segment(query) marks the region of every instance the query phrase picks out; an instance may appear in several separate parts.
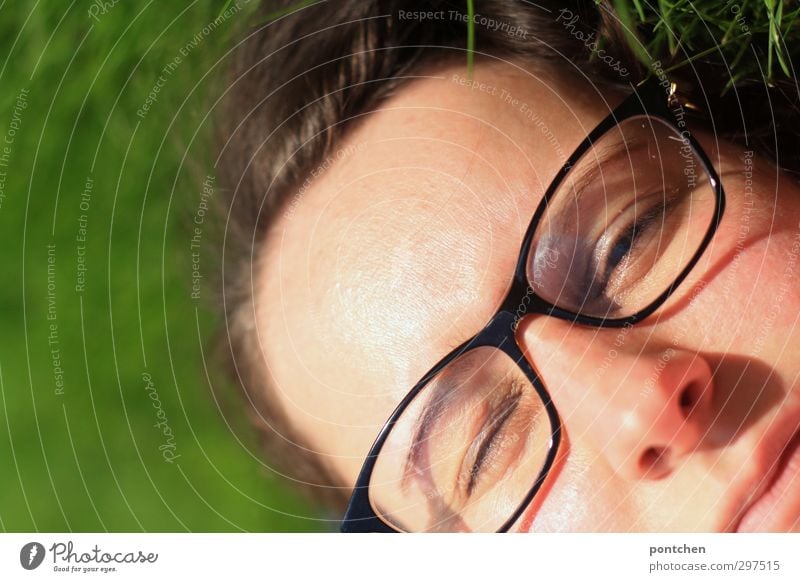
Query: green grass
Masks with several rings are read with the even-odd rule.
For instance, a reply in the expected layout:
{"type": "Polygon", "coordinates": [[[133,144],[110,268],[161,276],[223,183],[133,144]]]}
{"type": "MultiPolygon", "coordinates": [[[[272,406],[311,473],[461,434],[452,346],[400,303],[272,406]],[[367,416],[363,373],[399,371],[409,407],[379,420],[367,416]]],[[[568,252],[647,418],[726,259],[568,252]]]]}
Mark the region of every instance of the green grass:
{"type": "Polygon", "coordinates": [[[790,62],[797,62],[800,56],[800,4],[795,0],[741,0],[734,2],[721,2],[717,0],[661,0],[650,2],[639,0],[613,0],[613,5],[628,37],[630,46],[645,65],[650,66],[655,59],[673,62],[671,69],[678,68],[693,60],[707,57],[713,54],[723,59],[731,73],[727,89],[744,80],[773,83],[777,80],[794,76],[790,62]],[[635,31],[641,40],[636,40],[635,31]]]}
{"type": "MultiPolygon", "coordinates": [[[[8,162],[0,211],[0,315],[2,323],[0,338],[0,531],[151,531],[303,531],[329,528],[265,469],[231,387],[219,385],[219,374],[204,368],[217,317],[191,295],[190,225],[200,199],[202,176],[213,171],[209,161],[210,106],[221,91],[217,61],[228,49],[235,20],[250,18],[244,9],[204,37],[166,78],[155,102],[142,120],[137,114],[166,65],[219,14],[222,3],[120,2],[93,20],[87,11],[91,3],[0,3],[0,153],[14,114],[17,94],[27,88],[27,107],[21,113],[8,162]],[[158,448],[168,441],[154,425],[159,420],[143,376],[149,374],[172,433],[176,463],[167,463],[158,448]],[[55,245],[53,278],[56,320],[48,320],[48,244],[55,245]],[[51,348],[58,347],[64,382],[62,394],[57,393],[51,348]],[[85,251],[85,289],[76,290],[79,253],[85,251]],[[80,203],[88,176],[93,180],[88,208],[80,203]],[[86,247],[76,240],[84,214],[86,247]],[[58,344],[47,343],[53,322],[57,325],[58,344]],[[212,396],[211,382],[225,398],[220,403],[212,396]]],[[[200,249],[200,271],[210,275],[212,252],[206,231],[200,249]]]]}

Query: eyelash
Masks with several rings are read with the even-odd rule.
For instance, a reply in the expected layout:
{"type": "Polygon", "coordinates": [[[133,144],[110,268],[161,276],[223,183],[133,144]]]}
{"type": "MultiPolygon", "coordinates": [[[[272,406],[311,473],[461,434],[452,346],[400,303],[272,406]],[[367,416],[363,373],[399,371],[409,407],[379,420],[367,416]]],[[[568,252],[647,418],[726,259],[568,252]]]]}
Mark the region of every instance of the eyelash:
{"type": "Polygon", "coordinates": [[[672,206],[675,201],[667,199],[655,205],[642,216],[634,223],[625,228],[609,245],[611,249],[615,248],[621,241],[635,233],[634,247],[609,271],[608,265],[597,265],[595,261],[589,261],[595,274],[602,270],[602,277],[600,281],[596,282],[596,276],[591,278],[592,282],[591,286],[596,287],[596,291],[592,295],[596,300],[604,296],[608,288],[610,276],[619,264],[621,264],[628,258],[635,247],[641,244],[641,235],[651,227],[659,216],[665,216],[672,206]]]}
{"type": "Polygon", "coordinates": [[[481,471],[490,455],[492,448],[498,441],[504,427],[509,419],[518,408],[522,395],[521,389],[515,387],[492,412],[479,434],[480,441],[474,444],[479,446],[474,461],[470,469],[466,487],[466,495],[471,495],[481,476],[481,471]]]}

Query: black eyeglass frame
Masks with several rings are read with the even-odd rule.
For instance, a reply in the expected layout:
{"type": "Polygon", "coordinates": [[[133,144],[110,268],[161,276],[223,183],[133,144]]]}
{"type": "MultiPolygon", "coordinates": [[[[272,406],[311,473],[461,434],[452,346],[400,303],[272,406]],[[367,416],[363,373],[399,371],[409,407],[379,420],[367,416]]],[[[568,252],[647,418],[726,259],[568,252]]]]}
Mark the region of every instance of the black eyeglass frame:
{"type": "Polygon", "coordinates": [[[377,458],[388,436],[400,416],[415,398],[443,368],[462,355],[476,348],[489,347],[499,349],[511,358],[533,385],[545,407],[551,426],[551,442],[543,467],[526,496],[498,531],[505,532],[510,529],[535,497],[551,470],[562,439],[560,418],[543,383],[518,346],[515,334],[520,319],[526,315],[537,313],[593,327],[617,328],[638,323],[652,314],[672,295],[698,262],[717,230],[725,209],[725,194],[719,176],[705,152],[688,129],[681,129],[669,105],[676,103],[673,86],[668,94],[657,77],[651,77],[633,89],[632,93],[592,130],[569,158],[548,187],[533,216],[524,237],[510,288],[499,309],[482,330],[453,350],[433,367],[405,396],[385,423],[372,446],[360,472],[341,526],[341,532],[399,532],[376,515],[369,498],[369,484],[377,458]],[[640,311],[622,318],[602,318],[584,315],[560,308],[538,296],[528,281],[527,265],[534,234],[552,198],[571,169],[599,138],[625,120],[640,115],[658,119],[666,123],[686,140],[701,163],[715,194],[716,208],[711,222],[695,254],[667,289],[640,311]]]}

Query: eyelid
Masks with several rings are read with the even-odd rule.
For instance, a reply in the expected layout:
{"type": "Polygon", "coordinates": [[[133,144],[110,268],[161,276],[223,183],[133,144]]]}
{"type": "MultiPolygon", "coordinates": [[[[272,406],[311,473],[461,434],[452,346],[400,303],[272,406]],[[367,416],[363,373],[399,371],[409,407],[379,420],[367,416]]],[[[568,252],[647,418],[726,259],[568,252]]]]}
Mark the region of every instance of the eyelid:
{"type": "Polygon", "coordinates": [[[489,414],[477,436],[481,439],[477,442],[473,442],[473,446],[477,446],[476,456],[469,469],[469,476],[466,488],[467,495],[471,495],[485,462],[488,451],[501,434],[504,427],[517,408],[522,395],[520,391],[507,395],[500,404],[489,414]]]}
{"type": "Polygon", "coordinates": [[[633,228],[639,226],[649,226],[655,217],[668,211],[674,200],[666,199],[660,196],[657,200],[649,201],[654,196],[651,194],[645,194],[641,198],[637,196],[637,200],[632,202],[626,208],[622,209],[602,234],[601,240],[596,249],[604,251],[619,241],[622,236],[626,234],[633,228]],[[634,215],[632,218],[624,215],[629,214],[636,205],[640,206],[646,203],[649,207],[638,218],[634,215]],[[623,225],[615,228],[615,225],[621,220],[625,221],[623,225]],[[609,235],[611,232],[613,236],[609,235]]]}
{"type": "MultiPolygon", "coordinates": [[[[662,191],[657,201],[640,217],[635,222],[609,241],[605,248],[613,247],[627,231],[635,225],[642,227],[644,235],[649,231],[654,221],[658,216],[662,216],[665,223],[669,214],[680,204],[681,200],[680,196],[676,196],[662,191]]],[[[609,280],[615,269],[608,273],[607,265],[603,269],[602,280],[599,285],[601,292],[605,294],[608,289],[609,280]]],[[[672,233],[667,229],[662,226],[661,231],[666,234],[663,240],[668,242],[658,247],[667,249],[672,233]]],[[[626,265],[626,269],[636,264],[637,258],[631,260],[621,262],[620,265],[626,265]]],[[[636,242],[637,245],[644,244],[643,240],[638,234],[636,242]]],[[[652,193],[644,196],[645,200],[652,197],[652,193]]],[[[670,193],[674,194],[675,189],[670,193]]],[[[658,256],[660,261],[661,255],[658,256]]]]}

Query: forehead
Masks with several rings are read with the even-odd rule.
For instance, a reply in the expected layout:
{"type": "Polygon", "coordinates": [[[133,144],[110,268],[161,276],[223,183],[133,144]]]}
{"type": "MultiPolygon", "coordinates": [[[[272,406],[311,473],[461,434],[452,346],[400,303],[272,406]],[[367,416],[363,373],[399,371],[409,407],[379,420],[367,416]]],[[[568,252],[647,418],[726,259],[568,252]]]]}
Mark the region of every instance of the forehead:
{"type": "Polygon", "coordinates": [[[612,107],[593,86],[577,77],[568,80],[548,71],[525,72],[511,65],[480,65],[469,80],[463,66],[439,69],[405,86],[379,110],[365,118],[317,169],[313,170],[271,233],[257,296],[261,348],[273,380],[290,417],[321,451],[358,466],[378,429],[402,396],[441,356],[479,330],[497,307],[509,283],[522,237],[545,188],[575,147],[612,107]]]}

